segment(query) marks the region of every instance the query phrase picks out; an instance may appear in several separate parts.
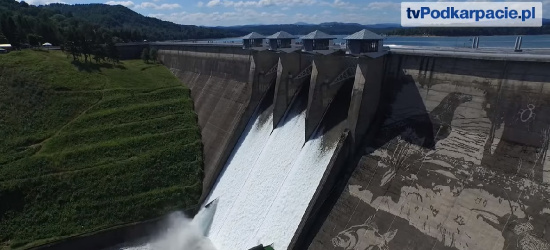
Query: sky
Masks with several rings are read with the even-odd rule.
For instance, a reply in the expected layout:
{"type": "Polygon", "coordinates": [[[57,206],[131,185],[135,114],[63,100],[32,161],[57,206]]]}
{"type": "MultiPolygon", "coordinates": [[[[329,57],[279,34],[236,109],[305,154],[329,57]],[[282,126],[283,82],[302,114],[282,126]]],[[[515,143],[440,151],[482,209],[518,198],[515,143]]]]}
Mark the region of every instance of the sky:
{"type": "MultiPolygon", "coordinates": [[[[58,2],[70,4],[95,3],[103,3],[113,5],[123,5],[143,15],[180,24],[208,26],[227,26],[253,24],[290,24],[300,22],[317,24],[324,22],[348,22],[364,24],[391,23],[400,23],[400,1],[392,0],[375,0],[371,1],[361,0],[103,0],[27,0],[28,3],[36,5],[58,2]]],[[[550,0],[543,0],[543,13],[550,13],[550,0]]],[[[545,18],[549,16],[544,14],[545,18]]]]}

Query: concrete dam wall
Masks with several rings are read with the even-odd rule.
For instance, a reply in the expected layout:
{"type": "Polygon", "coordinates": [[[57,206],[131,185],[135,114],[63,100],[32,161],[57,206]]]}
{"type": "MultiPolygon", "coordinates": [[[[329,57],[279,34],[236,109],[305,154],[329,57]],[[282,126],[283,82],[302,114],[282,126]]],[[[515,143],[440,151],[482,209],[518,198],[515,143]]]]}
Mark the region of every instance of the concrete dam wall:
{"type": "Polygon", "coordinates": [[[459,58],[395,53],[390,55],[387,62],[378,118],[380,122],[376,135],[367,139],[347,167],[348,172],[336,186],[314,227],[298,249],[451,249],[550,249],[550,207],[549,203],[550,159],[549,149],[550,127],[550,62],[539,62],[459,58]]]}
{"type": "MultiPolygon", "coordinates": [[[[231,197],[233,204],[226,206],[220,203],[213,223],[212,240],[219,249],[247,249],[258,244],[273,245],[277,249],[550,249],[550,204],[550,171],[550,74],[548,62],[506,58],[494,55],[490,58],[467,56],[456,57],[398,52],[374,59],[342,56],[243,50],[236,47],[186,46],[159,46],[159,57],[191,90],[202,131],[205,157],[204,203],[220,197],[231,197]],[[304,155],[313,152],[329,152],[328,163],[309,163],[304,155]],[[303,144],[320,139],[319,150],[308,151],[303,144]],[[316,175],[307,187],[295,184],[316,175]],[[320,169],[310,172],[298,167],[316,165],[320,169]],[[303,194],[300,199],[286,199],[298,193],[303,194]],[[232,230],[247,229],[251,233],[243,234],[232,230]],[[284,150],[270,152],[270,147],[284,150]],[[294,219],[285,222],[285,215],[294,219]]],[[[312,156],[319,160],[327,155],[312,156]]]]}
{"type": "Polygon", "coordinates": [[[181,47],[160,47],[159,58],[175,75],[191,89],[191,93],[198,116],[198,123],[201,129],[205,157],[204,162],[204,189],[209,190],[218,175],[219,169],[224,163],[260,100],[276,77],[276,71],[270,70],[277,66],[277,58],[269,53],[263,53],[253,54],[241,49],[228,47],[215,49],[202,47],[183,46],[181,47]]]}
{"type": "Polygon", "coordinates": [[[215,48],[182,46],[182,47],[159,47],[159,59],[190,87],[202,132],[205,155],[205,179],[203,205],[219,198],[209,237],[219,249],[247,249],[270,241],[278,249],[294,248],[297,233],[309,227],[309,218],[317,212],[320,203],[311,200],[323,200],[328,194],[325,183],[333,183],[342,163],[347,157],[355,135],[364,133],[376,111],[382,76],[383,58],[373,59],[336,56],[317,56],[299,53],[252,52],[230,47],[215,48]],[[348,110],[352,113],[364,112],[361,120],[348,119],[348,110]],[[370,73],[370,80],[365,76],[370,73]]]}

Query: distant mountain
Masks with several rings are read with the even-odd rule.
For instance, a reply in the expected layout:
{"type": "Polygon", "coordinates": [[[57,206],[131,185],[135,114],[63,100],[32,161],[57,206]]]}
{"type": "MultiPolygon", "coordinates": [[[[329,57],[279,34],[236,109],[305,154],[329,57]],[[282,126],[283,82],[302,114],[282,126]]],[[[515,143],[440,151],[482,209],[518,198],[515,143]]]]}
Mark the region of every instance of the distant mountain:
{"type": "Polygon", "coordinates": [[[235,33],[228,29],[224,29],[201,27],[193,25],[181,25],[151,17],[147,17],[137,13],[126,7],[120,5],[90,4],[77,4],[73,5],[61,4],[51,4],[40,7],[45,9],[50,10],[65,16],[74,16],[91,23],[109,29],[126,29],[138,31],[151,40],[180,40],[194,38],[219,38],[231,36],[240,35],[240,33],[235,33]]]}
{"type": "Polygon", "coordinates": [[[281,24],[259,25],[247,25],[223,27],[216,27],[223,29],[231,30],[232,32],[243,33],[257,32],[266,35],[272,34],[282,30],[297,35],[309,33],[316,30],[320,30],[329,34],[340,35],[351,34],[363,29],[368,29],[378,33],[385,33],[397,28],[402,27],[398,24],[388,23],[380,24],[364,25],[356,23],[351,23],[329,22],[317,24],[309,24],[301,22],[293,24],[281,24]]]}
{"type": "Polygon", "coordinates": [[[377,29],[394,28],[400,28],[401,26],[400,24],[392,23],[379,23],[381,24],[365,25],[365,26],[369,28],[377,29]]]}
{"type": "Polygon", "coordinates": [[[225,29],[187,25],[181,25],[141,15],[125,7],[119,5],[115,6],[100,4],[80,4],[76,5],[58,4],[43,5],[39,6],[30,5],[23,1],[19,2],[12,0],[0,0],[0,43],[8,42],[17,47],[27,44],[35,45],[39,43],[49,42],[55,45],[60,45],[66,42],[69,37],[75,38],[76,33],[85,34],[86,38],[77,38],[89,40],[93,39],[103,43],[110,42],[131,42],[147,40],[152,41],[217,38],[236,36],[242,35],[242,32],[225,29]]]}
{"type": "Polygon", "coordinates": [[[368,29],[379,34],[406,36],[432,35],[437,36],[462,36],[505,35],[531,35],[550,34],[550,19],[543,18],[543,23],[542,27],[451,27],[438,28],[418,27],[403,27],[399,24],[393,23],[388,23],[372,24],[366,25],[355,23],[328,22],[317,24],[283,24],[261,25],[251,25],[224,27],[219,28],[226,29],[236,33],[244,33],[257,32],[261,34],[268,35],[275,33],[282,30],[295,35],[303,35],[311,32],[315,30],[320,30],[326,33],[336,35],[342,35],[351,34],[363,29],[368,29]]]}

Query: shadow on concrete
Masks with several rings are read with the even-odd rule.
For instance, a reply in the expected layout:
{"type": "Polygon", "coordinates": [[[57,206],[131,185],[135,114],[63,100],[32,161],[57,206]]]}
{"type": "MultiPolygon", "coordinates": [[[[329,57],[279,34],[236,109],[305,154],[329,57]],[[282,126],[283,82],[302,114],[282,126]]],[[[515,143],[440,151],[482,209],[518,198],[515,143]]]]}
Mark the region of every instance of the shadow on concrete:
{"type": "Polygon", "coordinates": [[[294,118],[299,115],[307,108],[307,104],[309,93],[309,84],[302,84],[299,91],[297,93],[291,102],[285,114],[277,126],[277,127],[282,126],[283,126],[288,122],[294,118]]]}
{"type": "Polygon", "coordinates": [[[268,120],[270,115],[272,114],[273,108],[274,97],[275,87],[275,80],[273,80],[269,88],[268,88],[259,104],[256,112],[260,113],[259,114],[259,124],[263,126],[268,120]]]}
{"type": "Polygon", "coordinates": [[[355,77],[345,81],[339,89],[330,103],[318,127],[318,131],[313,133],[312,139],[316,139],[322,136],[323,142],[335,141],[339,139],[341,133],[328,133],[336,127],[340,125],[347,119],[349,110],[352,92],[355,77]],[[337,138],[325,138],[329,135],[333,135],[337,138]]]}
{"type": "MultiPolygon", "coordinates": [[[[350,156],[336,179],[337,181],[329,192],[328,198],[324,201],[310,228],[304,232],[303,238],[298,240],[295,249],[307,249],[316,236],[344,191],[348,182],[363,156],[381,147],[393,139],[401,135],[404,140],[422,147],[433,148],[435,145],[435,139],[433,131],[433,125],[420,94],[411,76],[405,75],[401,70],[397,75],[391,76],[386,75],[382,87],[380,102],[373,122],[370,126],[366,134],[361,140],[360,145],[356,151],[355,155],[350,156]],[[405,135],[412,129],[424,136],[425,140],[416,140],[405,135]]],[[[342,86],[341,92],[336,95],[343,95],[338,100],[336,105],[349,105],[349,98],[343,97],[344,93],[350,92],[349,87],[342,86]]],[[[337,118],[348,114],[335,114],[338,109],[336,108],[326,117],[331,118],[337,118]]],[[[336,124],[337,119],[331,121],[325,118],[327,125],[336,124]]]]}

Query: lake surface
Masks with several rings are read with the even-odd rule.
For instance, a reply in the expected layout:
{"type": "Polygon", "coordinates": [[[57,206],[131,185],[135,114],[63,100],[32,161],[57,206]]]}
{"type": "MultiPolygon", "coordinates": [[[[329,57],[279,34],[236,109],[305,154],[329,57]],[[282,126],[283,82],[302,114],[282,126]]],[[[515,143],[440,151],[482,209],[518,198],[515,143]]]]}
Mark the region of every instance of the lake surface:
{"type": "MultiPolygon", "coordinates": [[[[394,36],[396,37],[386,37],[384,40],[384,45],[397,45],[420,46],[430,46],[453,47],[471,47],[473,36],[463,37],[400,37],[394,36]]],[[[479,48],[513,48],[517,36],[479,36],[479,48]]],[[[522,48],[550,48],[550,35],[525,35],[523,37],[522,48]]],[[[225,38],[213,41],[216,43],[240,43],[242,42],[241,38],[225,38]]],[[[336,43],[344,43],[343,38],[347,35],[335,35],[336,39],[333,41],[336,43]]],[[[299,37],[302,35],[296,35],[299,37]]]]}

